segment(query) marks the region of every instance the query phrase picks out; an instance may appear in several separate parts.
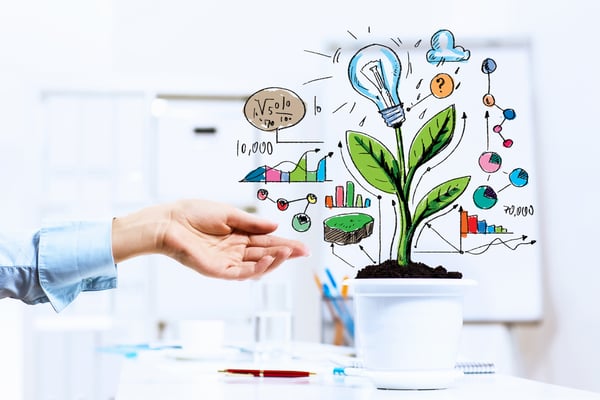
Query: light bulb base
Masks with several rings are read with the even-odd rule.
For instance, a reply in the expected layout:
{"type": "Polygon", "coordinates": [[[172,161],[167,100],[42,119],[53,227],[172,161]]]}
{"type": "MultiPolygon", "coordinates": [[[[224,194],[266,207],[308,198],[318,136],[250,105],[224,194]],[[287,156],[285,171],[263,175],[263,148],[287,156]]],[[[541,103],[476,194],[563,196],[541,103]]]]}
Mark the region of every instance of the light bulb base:
{"type": "Polygon", "coordinates": [[[405,120],[405,112],[402,104],[398,104],[398,105],[387,108],[380,110],[380,113],[389,128],[390,127],[395,128],[400,127],[405,120]]]}

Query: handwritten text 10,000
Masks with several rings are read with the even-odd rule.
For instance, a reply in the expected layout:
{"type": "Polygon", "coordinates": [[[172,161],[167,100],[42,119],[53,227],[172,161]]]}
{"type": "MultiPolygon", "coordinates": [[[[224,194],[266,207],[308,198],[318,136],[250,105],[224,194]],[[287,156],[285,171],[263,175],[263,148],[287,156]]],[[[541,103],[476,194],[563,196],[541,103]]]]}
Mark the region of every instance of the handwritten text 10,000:
{"type": "Polygon", "coordinates": [[[236,146],[236,155],[238,156],[247,154],[249,157],[253,154],[266,154],[271,155],[273,152],[273,144],[269,141],[256,141],[252,143],[248,144],[241,142],[238,139],[236,146]]]}

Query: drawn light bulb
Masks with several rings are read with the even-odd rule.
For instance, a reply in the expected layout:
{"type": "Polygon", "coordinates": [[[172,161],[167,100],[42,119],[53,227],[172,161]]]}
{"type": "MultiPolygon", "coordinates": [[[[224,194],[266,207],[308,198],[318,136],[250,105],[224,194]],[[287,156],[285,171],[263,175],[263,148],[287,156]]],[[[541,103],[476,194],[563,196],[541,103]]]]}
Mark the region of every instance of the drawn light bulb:
{"type": "Polygon", "coordinates": [[[380,113],[389,127],[399,127],[405,121],[405,114],[402,103],[399,98],[398,91],[400,77],[402,68],[399,58],[393,50],[386,46],[374,44],[360,49],[352,58],[349,64],[348,73],[351,84],[358,93],[371,100],[377,105],[380,113]]]}

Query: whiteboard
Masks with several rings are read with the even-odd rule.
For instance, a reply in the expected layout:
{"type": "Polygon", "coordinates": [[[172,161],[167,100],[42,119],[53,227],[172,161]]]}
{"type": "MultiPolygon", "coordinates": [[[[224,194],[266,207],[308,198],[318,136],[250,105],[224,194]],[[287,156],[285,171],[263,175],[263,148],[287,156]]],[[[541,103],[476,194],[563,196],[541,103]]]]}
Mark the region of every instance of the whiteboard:
{"type": "MultiPolygon", "coordinates": [[[[406,119],[401,126],[406,150],[417,132],[429,118],[453,104],[457,113],[453,141],[417,174],[411,195],[417,201],[434,186],[446,180],[466,175],[471,176],[468,187],[452,206],[429,218],[417,229],[412,258],[432,266],[441,265],[479,283],[465,297],[465,321],[531,322],[543,317],[541,249],[539,240],[533,89],[531,83],[531,48],[527,42],[469,42],[456,38],[458,44],[470,53],[467,61],[432,63],[425,58],[430,47],[429,38],[414,41],[386,38],[338,44],[314,52],[331,56],[307,53],[307,57],[323,58],[322,68],[300,68],[287,83],[273,82],[273,88],[256,87],[256,93],[249,97],[265,108],[268,103],[254,97],[258,93],[281,93],[300,97],[306,108],[301,120],[278,131],[266,131],[245,121],[240,101],[218,119],[231,123],[232,137],[220,137],[226,142],[210,143],[215,157],[228,153],[227,176],[218,176],[219,198],[226,192],[240,206],[252,204],[259,214],[281,222],[278,234],[299,239],[310,245],[313,255],[294,270],[310,285],[312,273],[329,268],[338,279],[354,276],[361,267],[395,257],[396,216],[392,202],[395,196],[380,192],[369,185],[353,166],[345,145],[346,132],[350,130],[370,134],[395,152],[395,133],[383,121],[375,105],[353,89],[348,78],[348,63],[357,50],[377,42],[393,48],[403,65],[398,93],[404,105],[406,119]],[[330,217],[349,212],[367,213],[374,218],[373,232],[356,243],[341,245],[328,243],[324,237],[324,221],[330,217]],[[232,155],[238,143],[270,143],[273,150],[252,157],[232,155]],[[446,74],[442,87],[452,80],[453,89],[447,97],[433,95],[439,73],[446,74]],[[286,179],[300,164],[316,176],[303,182],[286,179]],[[362,206],[331,207],[349,191],[356,200],[360,196],[362,206]],[[289,201],[286,211],[278,211],[278,199],[289,201]],[[486,67],[495,66],[494,72],[483,72],[482,65],[487,58],[486,67]],[[277,179],[268,178],[263,169],[277,175],[277,179]],[[302,229],[298,229],[298,220],[303,220],[302,229]]],[[[160,118],[159,131],[166,136],[160,146],[158,171],[165,174],[157,190],[162,198],[195,187],[174,179],[187,169],[201,171],[200,159],[206,164],[207,148],[201,148],[207,140],[195,138],[191,143],[174,142],[173,134],[186,119],[178,115],[171,119],[167,115],[160,118]],[[183,148],[191,150],[190,156],[180,158],[185,165],[172,157],[183,148]]]]}
{"type": "MultiPolygon", "coordinates": [[[[436,113],[451,105],[456,108],[456,125],[453,140],[436,159],[431,161],[415,178],[418,183],[412,192],[416,204],[427,191],[442,181],[465,175],[472,177],[468,187],[452,206],[426,221],[415,236],[412,259],[433,266],[442,265],[449,270],[462,272],[465,278],[474,279],[478,284],[465,298],[465,320],[519,322],[540,320],[543,314],[541,249],[539,233],[537,186],[534,101],[531,74],[531,48],[527,41],[501,41],[475,42],[456,38],[456,45],[469,53],[468,61],[435,63],[427,62],[427,51],[432,48],[428,38],[412,41],[392,38],[334,45],[328,51],[332,56],[322,70],[306,77],[297,91],[307,104],[307,119],[320,120],[323,133],[323,149],[336,152],[329,162],[328,185],[321,185],[316,189],[321,197],[335,196],[336,190],[346,190],[347,182],[352,182],[354,193],[370,199],[371,207],[358,210],[321,207],[324,218],[343,212],[360,211],[375,217],[374,233],[354,245],[336,246],[324,251],[323,267],[327,266],[339,276],[352,276],[363,266],[395,256],[395,243],[391,241],[395,231],[395,216],[391,202],[395,196],[379,192],[368,185],[352,164],[344,145],[346,130],[358,131],[375,137],[395,153],[395,131],[385,125],[374,103],[357,93],[351,86],[348,77],[348,62],[354,53],[365,46],[375,43],[384,44],[395,51],[403,66],[398,93],[404,105],[406,119],[402,126],[405,152],[419,128],[436,113]],[[454,88],[450,96],[439,98],[433,95],[434,79],[441,72],[452,78],[454,88]]],[[[324,235],[316,229],[310,235],[324,235]]]]}

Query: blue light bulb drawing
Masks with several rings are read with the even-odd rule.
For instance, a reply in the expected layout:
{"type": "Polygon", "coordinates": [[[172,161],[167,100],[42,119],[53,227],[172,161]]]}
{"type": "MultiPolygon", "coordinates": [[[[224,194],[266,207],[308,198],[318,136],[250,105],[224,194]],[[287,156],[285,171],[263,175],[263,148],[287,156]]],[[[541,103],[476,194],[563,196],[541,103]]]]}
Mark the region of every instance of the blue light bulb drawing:
{"type": "Polygon", "coordinates": [[[353,56],[349,63],[348,74],[352,86],[358,93],[371,100],[376,104],[388,127],[400,127],[405,120],[405,114],[402,103],[399,98],[398,91],[401,72],[402,68],[400,60],[394,51],[388,47],[376,44],[372,44],[361,49],[353,56]]]}

